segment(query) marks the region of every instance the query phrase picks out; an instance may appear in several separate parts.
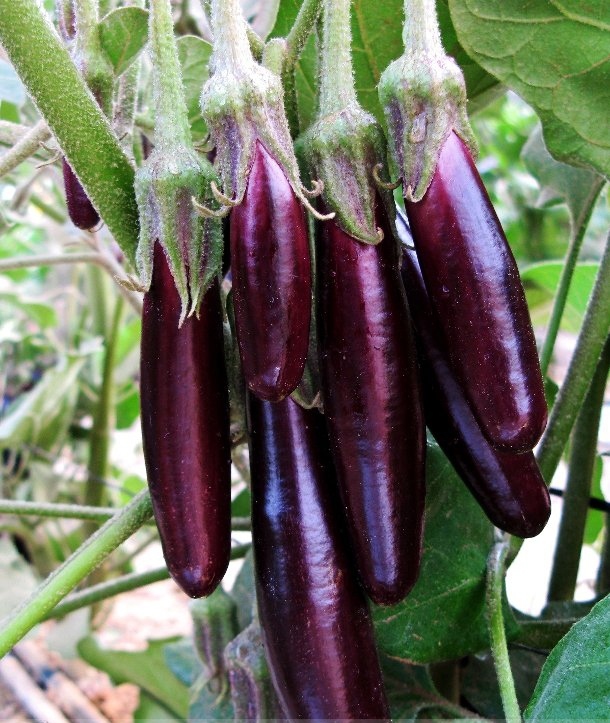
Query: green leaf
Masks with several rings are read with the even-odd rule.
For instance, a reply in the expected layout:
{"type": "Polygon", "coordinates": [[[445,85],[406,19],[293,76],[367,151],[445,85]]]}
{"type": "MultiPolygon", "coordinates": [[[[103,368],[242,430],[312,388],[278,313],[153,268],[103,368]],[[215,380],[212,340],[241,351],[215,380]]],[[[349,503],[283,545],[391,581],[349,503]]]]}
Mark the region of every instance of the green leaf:
{"type": "MultiPolygon", "coordinates": [[[[493,542],[493,528],[436,444],[428,444],[426,522],[423,557],[419,580],[407,598],[397,605],[385,608],[376,607],[373,612],[379,646],[382,651],[395,658],[415,663],[427,663],[456,658],[487,648],[489,644],[485,611],[485,582],[487,557],[493,542]]],[[[514,633],[514,623],[510,623],[509,635],[514,633]]]]}
{"type": "Polygon", "coordinates": [[[9,103],[18,108],[24,104],[26,99],[26,94],[25,89],[19,77],[11,65],[4,60],[0,60],[0,101],[9,103]]]}
{"type": "Polygon", "coordinates": [[[23,394],[0,422],[0,444],[7,447],[17,447],[23,444],[38,446],[48,449],[58,437],[62,435],[71,419],[71,411],[75,405],[78,388],[76,381],[84,362],[84,357],[63,358],[56,366],[46,371],[41,379],[30,391],[23,394]]]}
{"type": "Polygon", "coordinates": [[[178,54],[181,67],[185,97],[192,134],[195,141],[202,140],[207,134],[207,129],[200,110],[200,97],[203,85],[209,76],[208,66],[212,50],[211,44],[197,36],[185,36],[177,39],[178,54]]]}
{"type": "Polygon", "coordinates": [[[102,19],[99,24],[99,33],[102,46],[117,76],[123,73],[137,57],[146,44],[148,36],[148,12],[141,8],[130,6],[116,9],[111,12],[102,19]]]}
{"type": "Polygon", "coordinates": [[[200,660],[194,647],[192,639],[188,638],[184,638],[174,643],[170,643],[165,646],[164,652],[166,665],[177,679],[187,686],[192,686],[202,671],[202,665],[200,660]]]}
{"type": "MultiPolygon", "coordinates": [[[[526,267],[521,274],[521,278],[524,285],[529,306],[534,324],[544,324],[548,318],[550,307],[556,291],[563,266],[562,262],[540,262],[526,267]]],[[[576,265],[569,291],[561,325],[562,329],[576,333],[580,331],[584,315],[597,273],[599,264],[591,262],[583,262],[576,265]]]]}
{"type": "Polygon", "coordinates": [[[93,636],[88,636],[78,643],[79,654],[85,661],[108,674],[116,684],[127,682],[136,684],[156,701],[164,706],[180,719],[185,720],[188,709],[188,688],[173,675],[166,665],[164,648],[168,643],[175,642],[176,638],[150,641],[146,650],[141,652],[128,652],[102,648],[93,636]]]}
{"type": "Polygon", "coordinates": [[[419,720],[456,719],[465,718],[472,719],[472,712],[451,703],[442,697],[436,689],[431,678],[427,667],[407,664],[382,656],[381,663],[385,687],[392,714],[392,720],[409,722],[419,720]]]}
{"type": "Polygon", "coordinates": [[[461,44],[475,61],[533,106],[541,119],[547,146],[554,157],[567,163],[589,167],[608,177],[610,173],[610,135],[608,131],[608,88],[610,84],[610,57],[608,51],[608,31],[610,27],[610,4],[605,0],[590,0],[586,3],[512,0],[449,0],[451,15],[461,44]]]}
{"type": "Polygon", "coordinates": [[[248,517],[250,514],[250,507],[251,503],[250,496],[250,491],[246,488],[239,493],[232,501],[231,506],[231,510],[232,516],[239,517],[248,517]]]}
{"type": "Polygon", "coordinates": [[[540,125],[538,125],[531,134],[522,151],[522,158],[527,168],[541,185],[541,191],[537,205],[543,207],[563,202],[567,204],[573,221],[577,225],[580,218],[587,212],[592,194],[596,195],[599,190],[599,176],[594,172],[559,162],[552,157],[545,146],[540,125]]]}
{"type": "Polygon", "coordinates": [[[58,322],[56,311],[51,305],[26,298],[22,293],[16,292],[0,292],[0,301],[6,304],[8,304],[21,311],[43,329],[57,326],[58,322]]]}
{"type": "Polygon", "coordinates": [[[116,429],[127,429],[135,422],[140,412],[140,405],[139,386],[134,382],[130,380],[117,392],[117,402],[115,406],[116,422],[116,429]]]}
{"type": "Polygon", "coordinates": [[[607,720],[610,707],[610,595],[597,604],[588,615],[575,625],[553,650],[544,666],[532,698],[524,714],[526,721],[551,720],[607,720]]]}

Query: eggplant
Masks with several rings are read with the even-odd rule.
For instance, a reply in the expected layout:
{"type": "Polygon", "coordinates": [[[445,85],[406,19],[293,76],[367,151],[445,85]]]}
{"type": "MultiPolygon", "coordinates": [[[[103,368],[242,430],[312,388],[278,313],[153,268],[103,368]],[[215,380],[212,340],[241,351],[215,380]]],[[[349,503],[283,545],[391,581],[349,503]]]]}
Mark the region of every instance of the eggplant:
{"type": "Polygon", "coordinates": [[[235,313],[236,332],[244,377],[250,390],[264,400],[278,401],[294,391],[302,377],[308,350],[311,309],[311,271],[306,220],[303,207],[297,198],[283,170],[260,142],[256,141],[254,159],[243,201],[232,209],[230,227],[231,264],[235,313]]]}
{"type": "Polygon", "coordinates": [[[318,307],[318,344],[324,409],[343,502],[346,509],[350,535],[362,585],[371,599],[381,605],[395,604],[407,595],[418,577],[422,547],[425,486],[425,428],[417,367],[417,360],[407,303],[399,272],[398,246],[387,219],[382,203],[378,200],[375,216],[385,235],[376,246],[359,242],[332,221],[323,223],[323,235],[317,246],[319,296],[318,307]]]}
{"type": "Polygon", "coordinates": [[[358,584],[344,530],[342,509],[339,502],[323,419],[317,410],[304,410],[289,398],[277,403],[263,401],[250,394],[248,400],[248,417],[252,494],[252,527],[258,608],[266,655],[273,683],[287,719],[331,720],[390,719],[376,650],[372,622],[365,596],[358,584]]]}
{"type": "Polygon", "coordinates": [[[215,589],[227,569],[230,553],[230,449],[228,388],[224,356],[221,300],[216,280],[203,297],[198,316],[187,317],[180,328],[181,302],[162,247],[156,242],[154,251],[152,283],[144,297],[141,350],[141,418],[145,461],[154,514],[169,572],[180,587],[193,598],[209,595],[215,589]]]}
{"type": "Polygon", "coordinates": [[[69,217],[75,226],[83,230],[88,230],[92,229],[98,225],[100,221],[100,216],[93,206],[82,185],[67,161],[63,157],[62,164],[64,186],[69,217]]]}
{"type": "Polygon", "coordinates": [[[453,131],[443,146],[432,181],[421,202],[404,202],[429,298],[444,339],[452,367],[484,434],[494,446],[509,452],[523,452],[532,449],[540,438],[547,422],[547,408],[534,334],[517,266],[498,219],[466,145],[453,131]]]}
{"type": "MultiPolygon", "coordinates": [[[[411,310],[420,363],[426,424],[439,445],[459,475],[493,524],[500,529],[523,538],[535,536],[540,533],[548,521],[551,510],[549,494],[533,453],[507,453],[494,448],[482,432],[451,366],[447,350],[431,306],[415,250],[403,242],[402,275],[411,310]]],[[[408,238],[408,226],[399,213],[397,227],[403,239],[408,238]]]]}

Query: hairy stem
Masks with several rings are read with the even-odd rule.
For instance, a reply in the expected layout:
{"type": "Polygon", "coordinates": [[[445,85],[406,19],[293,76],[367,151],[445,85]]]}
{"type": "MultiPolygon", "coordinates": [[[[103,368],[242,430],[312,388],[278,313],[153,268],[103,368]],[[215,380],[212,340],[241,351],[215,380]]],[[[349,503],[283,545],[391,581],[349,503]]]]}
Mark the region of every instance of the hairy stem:
{"type": "Polygon", "coordinates": [[[0,0],[0,41],[20,77],[93,203],[129,260],[134,263],[138,232],[138,214],[133,187],[134,171],[112,131],[108,121],[95,101],[41,6],[36,0],[0,0]]]}
{"type": "Polygon", "coordinates": [[[53,609],[62,599],[112,552],[142,526],[152,516],[152,507],[148,491],[146,490],[137,495],[132,502],[119,512],[82,545],[54,572],[40,585],[30,598],[9,617],[0,631],[0,657],[4,655],[53,609]]]}
{"type": "Polygon", "coordinates": [[[192,147],[188,116],[174,31],[170,0],[151,0],[149,16],[149,37],[154,73],[154,104],[156,116],[155,131],[155,144],[168,153],[175,147],[192,147]]]}
{"type": "Polygon", "coordinates": [[[351,54],[351,39],[350,14],[351,0],[324,0],[323,13],[323,32],[320,79],[320,117],[330,115],[357,103],[353,74],[351,54]]]}
{"type": "Polygon", "coordinates": [[[562,515],[554,557],[548,595],[548,601],[571,601],[574,596],[589,504],[592,480],[596,456],[600,420],[607,378],[610,367],[610,338],[606,343],[588,391],[574,427],[566,488],[564,493],[562,515]]]}
{"type": "Polygon", "coordinates": [[[413,55],[424,54],[444,55],[436,11],[436,0],[405,0],[404,5],[405,20],[403,28],[403,43],[408,53],[413,55]]]}
{"type": "Polygon", "coordinates": [[[284,72],[293,71],[300,56],[314,27],[323,4],[323,0],[303,0],[296,18],[286,38],[285,45],[284,72]]]}
{"type": "Polygon", "coordinates": [[[45,122],[41,120],[37,123],[24,135],[18,140],[12,148],[0,157],[0,177],[4,176],[37,152],[40,148],[40,144],[48,140],[52,136],[45,122]]]}
{"type": "Polygon", "coordinates": [[[584,237],[591,215],[600,192],[604,184],[604,179],[600,177],[592,187],[589,196],[580,216],[573,221],[573,229],[570,244],[562,271],[554,301],[548,328],[540,355],[540,363],[543,376],[547,374],[554,348],[560,324],[563,315],[571,282],[584,237]]]}
{"type": "Polygon", "coordinates": [[[503,583],[505,572],[505,562],[509,547],[507,542],[503,541],[495,544],[490,553],[487,566],[486,601],[486,612],[491,644],[491,648],[504,712],[507,723],[521,723],[521,717],[514,681],[510,665],[503,617],[502,600],[503,583]]]}
{"type": "MultiPolygon", "coordinates": [[[[74,611],[102,601],[119,594],[143,587],[170,578],[166,566],[141,573],[137,573],[126,575],[114,580],[90,587],[70,596],[62,603],[57,606],[46,615],[44,619],[58,618],[74,611]]],[[[243,558],[251,548],[250,544],[235,545],[231,550],[231,560],[243,558]]]]}

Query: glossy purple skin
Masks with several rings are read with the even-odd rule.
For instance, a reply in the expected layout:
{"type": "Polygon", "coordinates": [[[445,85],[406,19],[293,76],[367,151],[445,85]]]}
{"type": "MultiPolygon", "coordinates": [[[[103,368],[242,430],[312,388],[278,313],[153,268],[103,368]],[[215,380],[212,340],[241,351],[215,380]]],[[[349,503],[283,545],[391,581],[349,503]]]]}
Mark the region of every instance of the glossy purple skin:
{"type": "Polygon", "coordinates": [[[543,432],[547,418],[547,409],[535,340],[517,266],[489,198],[467,148],[455,133],[451,133],[442,150],[431,185],[420,202],[406,204],[411,229],[429,296],[448,348],[451,363],[483,432],[492,444],[507,451],[522,452],[533,448],[543,432]]]}
{"type": "Polygon", "coordinates": [[[360,243],[340,229],[334,221],[325,222],[317,249],[319,294],[318,309],[318,343],[324,407],[343,502],[347,512],[349,530],[361,581],[369,597],[379,605],[392,605],[403,599],[417,580],[422,547],[425,488],[425,429],[417,367],[417,361],[406,298],[400,277],[396,242],[382,214],[378,213],[378,222],[383,221],[384,239],[376,246],[360,243]]]}
{"type": "Polygon", "coordinates": [[[274,686],[288,719],[334,720],[389,719],[389,713],[376,651],[372,622],[364,593],[358,585],[343,527],[343,515],[339,501],[322,416],[315,410],[305,411],[290,399],[276,403],[264,402],[249,394],[248,416],[252,486],[252,525],[259,615],[267,658],[274,686]]]}
{"type": "Polygon", "coordinates": [[[493,524],[499,528],[519,537],[531,537],[540,533],[547,523],[551,511],[549,494],[532,451],[519,454],[502,452],[493,447],[483,434],[450,365],[443,340],[432,310],[414,249],[403,246],[402,276],[410,305],[420,361],[426,423],[441,448],[493,524]]]}
{"type": "Polygon", "coordinates": [[[198,318],[189,316],[178,329],[181,303],[162,248],[156,243],[151,287],[144,297],[141,350],[141,417],[146,469],[155,517],[169,573],[186,594],[194,598],[211,594],[221,580],[228,566],[230,551],[230,449],[228,389],[223,350],[222,312],[218,286],[215,282],[204,296],[198,318]]]}
{"type": "Polygon", "coordinates": [[[84,189],[68,163],[64,158],[62,162],[64,185],[66,196],[66,201],[69,215],[71,220],[76,227],[85,230],[89,230],[97,226],[100,221],[99,215],[93,206],[84,189]]]}
{"type": "Polygon", "coordinates": [[[291,393],[297,386],[302,376],[308,351],[311,299],[311,272],[306,221],[303,209],[280,166],[258,141],[255,156],[243,202],[232,210],[230,228],[231,263],[236,329],[243,373],[249,388],[262,399],[276,402],[291,393]]]}

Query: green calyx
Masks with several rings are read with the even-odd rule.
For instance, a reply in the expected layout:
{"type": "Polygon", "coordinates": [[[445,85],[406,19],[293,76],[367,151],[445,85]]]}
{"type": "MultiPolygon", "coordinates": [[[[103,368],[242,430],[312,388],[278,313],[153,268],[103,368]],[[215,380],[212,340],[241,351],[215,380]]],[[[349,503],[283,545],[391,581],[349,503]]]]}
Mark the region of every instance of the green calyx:
{"type": "Polygon", "coordinates": [[[365,243],[376,244],[383,238],[383,233],[376,225],[375,219],[376,197],[389,194],[385,185],[379,178],[377,169],[384,164],[386,156],[386,145],[382,129],[374,118],[354,102],[342,110],[322,117],[307,131],[302,140],[304,156],[324,185],[322,196],[325,205],[335,212],[338,225],[351,236],[365,243]]]}
{"type": "Polygon", "coordinates": [[[441,41],[434,0],[409,0],[405,5],[405,23],[403,31],[405,53],[387,67],[381,76],[378,87],[380,101],[386,115],[391,151],[402,179],[405,198],[411,201],[421,201],[432,180],[441,150],[449,134],[454,130],[476,155],[476,143],[469,124],[466,108],[466,88],[462,72],[453,59],[445,54],[441,41]]]}
{"type": "Polygon", "coordinates": [[[216,165],[222,178],[223,194],[216,193],[216,198],[228,210],[242,201],[246,190],[250,171],[253,163],[257,140],[261,142],[282,168],[296,195],[309,210],[313,212],[307,197],[312,194],[303,187],[284,109],[282,84],[278,76],[253,61],[236,68],[219,69],[205,84],[201,99],[201,108],[216,149],[216,165]]]}
{"type": "Polygon", "coordinates": [[[147,291],[151,284],[154,243],[158,241],[166,252],[168,263],[182,302],[181,325],[187,315],[197,312],[203,295],[221,268],[223,238],[221,223],[217,218],[204,218],[195,211],[194,200],[208,204],[213,203],[211,184],[218,180],[210,164],[189,148],[174,148],[170,155],[156,148],[137,173],[135,183],[136,197],[141,219],[140,236],[136,254],[136,261],[142,287],[147,291]]]}

